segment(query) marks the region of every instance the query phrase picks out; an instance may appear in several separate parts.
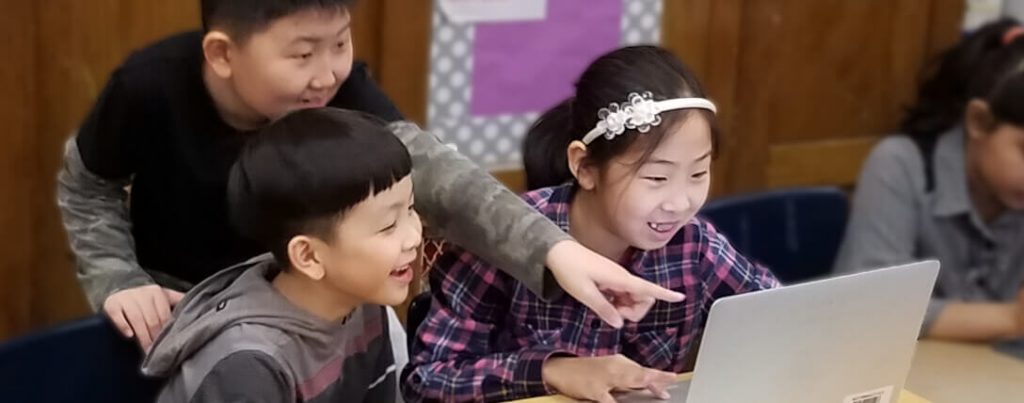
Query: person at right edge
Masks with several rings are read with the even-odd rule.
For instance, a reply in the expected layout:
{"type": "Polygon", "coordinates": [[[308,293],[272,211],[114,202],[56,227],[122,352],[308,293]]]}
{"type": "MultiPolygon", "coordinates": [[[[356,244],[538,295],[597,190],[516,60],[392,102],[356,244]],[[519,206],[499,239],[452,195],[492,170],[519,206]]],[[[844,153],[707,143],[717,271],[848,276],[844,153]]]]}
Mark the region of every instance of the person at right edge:
{"type": "Polygon", "coordinates": [[[1024,337],[1024,189],[1024,29],[1016,20],[1006,19],[984,26],[944,53],[932,75],[920,86],[916,103],[908,109],[902,123],[902,133],[883,139],[871,152],[861,172],[853,202],[851,216],[835,267],[837,272],[845,273],[927,259],[939,259],[941,269],[922,329],[923,337],[949,340],[987,342],[1024,337]]]}

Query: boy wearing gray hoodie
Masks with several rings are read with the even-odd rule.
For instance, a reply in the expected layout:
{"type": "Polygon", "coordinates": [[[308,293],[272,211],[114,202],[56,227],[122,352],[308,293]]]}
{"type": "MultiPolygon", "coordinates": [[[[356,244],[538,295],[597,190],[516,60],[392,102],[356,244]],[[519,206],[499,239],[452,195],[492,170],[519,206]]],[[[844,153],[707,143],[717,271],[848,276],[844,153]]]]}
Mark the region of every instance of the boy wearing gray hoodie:
{"type": "Polygon", "coordinates": [[[175,310],[173,319],[155,342],[142,365],[146,375],[170,377],[157,402],[389,402],[398,400],[397,372],[407,361],[404,330],[390,307],[406,299],[422,228],[413,206],[410,156],[401,142],[382,122],[362,113],[330,108],[297,111],[270,125],[246,145],[231,171],[228,188],[229,212],[241,233],[264,245],[271,252],[217,273],[192,289],[175,310]]]}

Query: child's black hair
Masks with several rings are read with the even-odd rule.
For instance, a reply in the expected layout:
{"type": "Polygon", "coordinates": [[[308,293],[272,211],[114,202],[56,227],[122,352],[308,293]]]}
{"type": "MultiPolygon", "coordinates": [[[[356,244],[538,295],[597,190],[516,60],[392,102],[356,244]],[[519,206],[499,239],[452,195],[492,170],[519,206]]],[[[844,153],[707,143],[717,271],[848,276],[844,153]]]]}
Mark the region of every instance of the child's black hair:
{"type": "Polygon", "coordinates": [[[284,268],[288,264],[287,244],[294,236],[306,234],[327,240],[332,240],[334,224],[345,212],[370,196],[386,190],[411,173],[411,158],[402,142],[377,118],[359,112],[330,108],[317,108],[294,112],[271,124],[248,141],[231,170],[227,191],[229,207],[233,222],[242,235],[259,242],[272,253],[284,268]]]}
{"type": "Polygon", "coordinates": [[[266,28],[276,20],[303,11],[313,9],[319,10],[340,11],[346,10],[354,4],[355,0],[200,0],[202,25],[205,32],[215,29],[225,30],[235,41],[243,42],[253,34],[266,28]]]}
{"type": "Polygon", "coordinates": [[[1021,125],[1024,121],[1024,66],[1024,35],[1007,36],[1011,31],[1020,27],[1020,23],[1009,17],[985,25],[962,39],[957,45],[941,54],[926,72],[925,79],[919,87],[916,102],[908,108],[901,124],[901,132],[911,137],[922,151],[926,164],[926,187],[929,191],[935,186],[930,158],[938,136],[950,129],[963,123],[964,112],[969,99],[981,99],[988,103],[997,122],[1006,122],[1021,125]]]}
{"type": "MultiPolygon", "coordinates": [[[[703,89],[693,73],[668,51],[657,46],[632,46],[614,50],[595,59],[581,75],[575,86],[575,95],[557,105],[545,113],[535,122],[526,135],[523,145],[523,154],[527,188],[532,189],[562,184],[573,179],[567,163],[566,149],[572,141],[579,140],[597,124],[599,110],[613,103],[623,103],[631,93],[651,92],[655,101],[683,97],[706,97],[703,89]]],[[[717,150],[718,136],[713,112],[697,109],[666,111],[660,115],[663,122],[646,133],[630,130],[612,140],[600,138],[587,145],[587,163],[602,166],[613,158],[625,153],[635,145],[644,148],[640,163],[655,150],[667,133],[691,116],[703,116],[712,126],[712,144],[717,150]]]]}
{"type": "Polygon", "coordinates": [[[1008,30],[1020,24],[1015,20],[1007,18],[987,24],[965,37],[953,47],[945,51],[927,68],[924,81],[919,87],[916,102],[908,108],[901,124],[901,132],[913,136],[935,136],[961,123],[965,105],[968,99],[968,85],[979,70],[987,56],[999,52],[1004,48],[1003,39],[1008,30]]]}

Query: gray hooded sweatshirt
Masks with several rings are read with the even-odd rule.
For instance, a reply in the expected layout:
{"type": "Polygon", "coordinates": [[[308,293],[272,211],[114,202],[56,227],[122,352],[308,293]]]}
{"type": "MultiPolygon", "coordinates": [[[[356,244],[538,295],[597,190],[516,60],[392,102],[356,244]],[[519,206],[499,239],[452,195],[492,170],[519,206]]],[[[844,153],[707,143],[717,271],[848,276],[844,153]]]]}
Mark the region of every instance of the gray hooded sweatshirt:
{"type": "Polygon", "coordinates": [[[197,402],[391,402],[399,400],[397,374],[408,360],[405,344],[405,332],[391,308],[375,305],[361,305],[344,319],[331,323],[293,305],[274,289],[269,282],[278,269],[271,255],[263,255],[215,274],[195,287],[176,308],[172,320],[158,338],[143,363],[143,372],[148,375],[169,378],[157,401],[161,403],[197,402]]]}

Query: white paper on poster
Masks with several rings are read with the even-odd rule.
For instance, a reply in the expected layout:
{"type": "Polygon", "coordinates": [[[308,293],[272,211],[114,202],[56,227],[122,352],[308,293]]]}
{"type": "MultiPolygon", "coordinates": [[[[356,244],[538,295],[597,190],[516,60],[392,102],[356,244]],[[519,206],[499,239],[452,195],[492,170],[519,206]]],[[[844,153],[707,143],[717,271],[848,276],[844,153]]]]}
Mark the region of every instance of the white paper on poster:
{"type": "Polygon", "coordinates": [[[962,28],[964,32],[970,32],[989,22],[996,20],[1003,14],[1003,0],[966,0],[962,28]]]}
{"type": "Polygon", "coordinates": [[[459,23],[502,22],[543,20],[546,16],[547,0],[439,0],[440,7],[444,15],[453,22],[459,23]]]}

